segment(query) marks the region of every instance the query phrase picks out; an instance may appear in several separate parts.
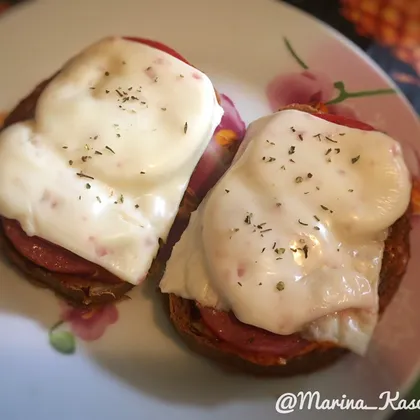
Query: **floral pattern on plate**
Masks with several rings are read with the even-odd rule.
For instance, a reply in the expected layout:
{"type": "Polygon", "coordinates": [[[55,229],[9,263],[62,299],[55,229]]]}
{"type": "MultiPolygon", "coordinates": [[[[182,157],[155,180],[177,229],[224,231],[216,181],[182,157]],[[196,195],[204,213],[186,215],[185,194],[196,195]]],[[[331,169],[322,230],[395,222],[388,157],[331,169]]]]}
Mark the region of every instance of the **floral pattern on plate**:
{"type": "Polygon", "coordinates": [[[395,90],[391,89],[382,89],[348,92],[343,81],[332,81],[330,77],[324,72],[320,70],[310,68],[297,53],[288,39],[284,37],[284,45],[301,69],[300,72],[281,73],[269,82],[266,88],[267,97],[272,111],[276,111],[281,108],[294,103],[301,104],[308,104],[318,107],[322,104],[326,106],[329,113],[355,119],[361,118],[355,110],[350,106],[342,103],[350,98],[357,98],[380,95],[396,94],[395,90]]]}
{"type": "Polygon", "coordinates": [[[85,309],[80,309],[69,306],[61,301],[62,311],[61,318],[49,331],[50,344],[58,351],[64,354],[73,354],[76,348],[75,336],[84,341],[93,341],[102,337],[108,327],[117,322],[119,314],[116,304],[111,304],[85,309]],[[66,323],[72,332],[60,330],[60,327],[66,323]]]}

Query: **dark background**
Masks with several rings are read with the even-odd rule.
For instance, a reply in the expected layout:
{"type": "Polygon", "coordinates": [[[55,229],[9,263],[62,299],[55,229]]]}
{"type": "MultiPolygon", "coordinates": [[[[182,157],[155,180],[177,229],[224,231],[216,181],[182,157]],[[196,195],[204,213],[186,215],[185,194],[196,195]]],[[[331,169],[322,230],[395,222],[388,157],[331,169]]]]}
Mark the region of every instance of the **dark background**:
{"type": "Polygon", "coordinates": [[[354,29],[353,24],[348,21],[343,17],[341,15],[339,11],[340,7],[340,0],[284,0],[284,2],[295,6],[313,15],[327,23],[334,28],[350,39],[365,51],[370,47],[372,43],[369,39],[359,36],[354,29]]]}

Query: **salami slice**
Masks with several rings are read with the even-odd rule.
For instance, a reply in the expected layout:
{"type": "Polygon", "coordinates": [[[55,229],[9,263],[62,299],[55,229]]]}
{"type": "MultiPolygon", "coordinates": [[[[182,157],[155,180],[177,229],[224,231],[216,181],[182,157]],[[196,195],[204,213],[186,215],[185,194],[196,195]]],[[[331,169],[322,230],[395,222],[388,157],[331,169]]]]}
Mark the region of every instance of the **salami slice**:
{"type": "Polygon", "coordinates": [[[201,306],[197,304],[204,324],[209,328],[216,337],[226,342],[241,351],[250,352],[286,358],[292,355],[298,354],[303,350],[307,348],[310,343],[302,338],[297,334],[285,336],[276,334],[242,323],[231,313],[220,311],[214,309],[201,306]]]}
{"type": "Polygon", "coordinates": [[[3,229],[5,234],[16,250],[27,259],[37,265],[55,273],[66,274],[88,277],[95,277],[102,282],[107,283],[117,283],[121,281],[119,278],[93,263],[84,259],[65,249],[50,242],[36,236],[29,237],[22,229],[19,223],[15,220],[2,218],[3,229]]]}
{"type": "Polygon", "coordinates": [[[191,64],[181,55],[178,52],[162,43],[157,41],[151,40],[146,38],[132,37],[125,37],[123,38],[132,41],[141,43],[162,51],[182,61],[191,66],[191,64]]]}
{"type": "Polygon", "coordinates": [[[326,114],[318,113],[319,114],[314,114],[318,117],[333,123],[351,128],[353,128],[368,131],[374,131],[375,129],[371,126],[365,123],[345,117],[330,114],[326,114]]]}

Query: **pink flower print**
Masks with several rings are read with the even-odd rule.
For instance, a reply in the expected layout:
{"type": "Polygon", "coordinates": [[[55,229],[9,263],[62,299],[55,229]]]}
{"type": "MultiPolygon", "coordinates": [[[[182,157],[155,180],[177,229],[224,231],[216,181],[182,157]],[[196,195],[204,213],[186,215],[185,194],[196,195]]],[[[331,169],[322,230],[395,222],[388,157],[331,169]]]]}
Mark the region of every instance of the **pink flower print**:
{"type": "MultiPolygon", "coordinates": [[[[320,72],[306,70],[300,73],[290,73],[278,76],[270,82],[267,88],[267,95],[271,108],[274,112],[288,105],[295,104],[313,105],[324,104],[333,98],[335,90],[334,84],[328,76],[320,72]]],[[[340,116],[358,120],[357,113],[349,106],[343,104],[327,105],[327,113],[340,116]]]]}
{"type": "Polygon", "coordinates": [[[62,321],[69,323],[71,329],[74,335],[85,341],[93,341],[99,339],[105,332],[108,326],[115,323],[118,319],[118,311],[115,305],[111,304],[87,309],[74,308],[63,304],[63,310],[61,316],[62,321]]]}
{"type": "Polygon", "coordinates": [[[308,66],[297,53],[288,39],[284,37],[284,44],[291,56],[301,69],[300,72],[281,74],[275,77],[266,87],[266,94],[271,108],[273,112],[277,111],[281,108],[293,104],[311,105],[319,109],[323,109],[329,113],[354,119],[358,119],[356,113],[349,107],[340,103],[350,98],[357,98],[369,96],[395,94],[395,89],[381,89],[362,91],[348,92],[343,81],[338,81],[334,82],[325,74],[316,70],[311,70],[308,66]]]}
{"type": "Polygon", "coordinates": [[[274,78],[267,86],[266,91],[270,106],[273,112],[277,111],[281,108],[294,103],[301,104],[307,104],[324,103],[331,99],[334,92],[334,87],[332,82],[327,75],[321,72],[305,70],[299,73],[292,73],[282,74],[274,78]]]}
{"type": "MultiPolygon", "coordinates": [[[[177,216],[169,234],[165,244],[159,252],[158,262],[169,258],[172,248],[179,239],[182,233],[187,227],[191,212],[195,210],[209,190],[213,187],[226,171],[231,163],[241,142],[245,134],[246,126],[235,106],[232,100],[223,94],[219,94],[219,100],[221,105],[224,110],[224,114],[220,123],[216,129],[210,142],[195,169],[190,180],[188,187],[185,193],[177,216]]],[[[161,267],[156,268],[159,271],[161,267]]]]}
{"type": "Polygon", "coordinates": [[[241,118],[232,100],[225,95],[221,93],[220,98],[221,105],[224,110],[224,114],[222,118],[221,122],[215,131],[215,135],[217,140],[220,145],[225,146],[229,146],[233,141],[240,140],[244,137],[246,128],[245,124],[241,118]]]}
{"type": "Polygon", "coordinates": [[[216,183],[228,168],[231,163],[242,140],[245,134],[246,126],[235,106],[232,100],[223,94],[219,95],[221,105],[224,110],[224,114],[220,123],[216,129],[209,145],[200,160],[190,180],[189,187],[192,192],[200,201],[205,195],[216,183]]]}

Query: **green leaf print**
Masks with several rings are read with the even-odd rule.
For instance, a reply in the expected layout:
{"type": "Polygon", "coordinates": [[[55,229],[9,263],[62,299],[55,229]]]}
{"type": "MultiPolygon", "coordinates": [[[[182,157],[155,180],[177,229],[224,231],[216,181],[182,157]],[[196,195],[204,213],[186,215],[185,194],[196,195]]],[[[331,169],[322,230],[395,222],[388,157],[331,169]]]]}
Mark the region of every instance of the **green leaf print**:
{"type": "MultiPolygon", "coordinates": [[[[352,92],[347,92],[345,85],[343,81],[338,81],[334,83],[334,87],[338,92],[337,96],[324,104],[327,105],[332,105],[340,103],[347,99],[352,98],[368,97],[382,95],[394,94],[397,92],[393,89],[382,89],[368,90],[352,92]]],[[[297,53],[291,44],[287,37],[283,37],[283,41],[286,48],[291,55],[299,66],[305,71],[309,71],[309,67],[302,59],[297,53]]]]}
{"type": "Polygon", "coordinates": [[[345,100],[349,98],[353,98],[370,96],[374,96],[386,94],[390,94],[395,93],[395,89],[381,89],[364,91],[352,92],[347,92],[345,88],[344,82],[339,81],[334,83],[334,87],[339,91],[339,95],[334,99],[327,102],[326,101],[326,105],[331,105],[336,104],[345,100]]]}
{"type": "Polygon", "coordinates": [[[308,70],[309,68],[302,59],[301,59],[293,48],[289,40],[285,37],[283,39],[286,47],[289,52],[300,66],[305,70],[308,70]]]}
{"type": "Polygon", "coordinates": [[[59,352],[63,354],[73,354],[76,349],[76,342],[74,336],[70,332],[66,331],[50,331],[49,336],[49,341],[52,347],[59,352]]]}

